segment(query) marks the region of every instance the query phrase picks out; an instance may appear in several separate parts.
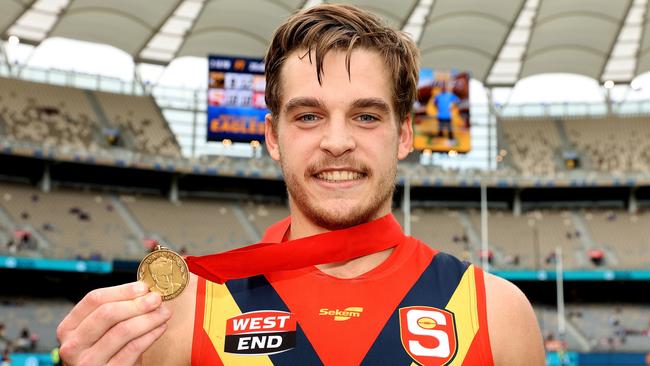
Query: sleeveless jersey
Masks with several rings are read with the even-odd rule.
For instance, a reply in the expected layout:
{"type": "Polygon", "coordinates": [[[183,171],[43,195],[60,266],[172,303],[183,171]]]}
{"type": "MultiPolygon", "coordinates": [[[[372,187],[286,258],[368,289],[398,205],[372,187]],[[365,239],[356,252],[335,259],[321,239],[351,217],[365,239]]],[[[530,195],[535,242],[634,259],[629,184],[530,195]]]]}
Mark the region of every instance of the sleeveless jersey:
{"type": "MultiPolygon", "coordinates": [[[[354,279],[341,279],[330,276],[313,267],[229,281],[222,285],[199,278],[192,350],[192,365],[254,366],[259,365],[386,365],[394,366],[493,365],[488,333],[482,270],[444,253],[437,252],[412,237],[405,237],[404,242],[400,243],[386,260],[376,268],[354,279]]],[[[264,240],[281,241],[284,231],[270,228],[264,240]]]]}

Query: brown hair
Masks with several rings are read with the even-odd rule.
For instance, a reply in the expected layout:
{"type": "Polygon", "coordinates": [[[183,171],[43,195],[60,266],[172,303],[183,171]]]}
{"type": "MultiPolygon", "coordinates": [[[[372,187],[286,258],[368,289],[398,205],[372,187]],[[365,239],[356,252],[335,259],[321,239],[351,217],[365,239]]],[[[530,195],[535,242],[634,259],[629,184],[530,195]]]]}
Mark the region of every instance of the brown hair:
{"type": "Polygon", "coordinates": [[[265,97],[266,103],[273,116],[274,124],[276,124],[280,112],[281,86],[281,69],[289,54],[296,50],[304,50],[305,54],[300,56],[309,57],[310,63],[315,58],[318,83],[322,82],[324,56],[332,49],[347,49],[346,66],[349,75],[351,52],[355,46],[377,51],[384,60],[392,79],[394,108],[400,121],[404,119],[411,111],[416,95],[419,67],[419,50],[413,41],[404,33],[388,27],[375,15],[350,5],[324,4],[300,11],[289,18],[277,29],[269,46],[265,59],[266,92],[265,97]]]}

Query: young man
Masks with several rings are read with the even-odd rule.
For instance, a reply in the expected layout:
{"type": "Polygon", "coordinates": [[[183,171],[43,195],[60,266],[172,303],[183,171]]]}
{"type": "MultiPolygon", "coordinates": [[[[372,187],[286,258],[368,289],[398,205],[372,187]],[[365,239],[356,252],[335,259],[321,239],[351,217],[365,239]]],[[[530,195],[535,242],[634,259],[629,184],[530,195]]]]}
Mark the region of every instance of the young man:
{"type": "Polygon", "coordinates": [[[494,365],[543,365],[544,356],[540,334],[531,306],[521,292],[511,284],[445,254],[436,252],[414,238],[405,237],[390,213],[397,161],[406,157],[412,147],[411,107],[414,99],[419,65],[417,47],[404,35],[384,26],[375,16],[350,6],[321,5],[293,15],[276,31],[266,57],[267,103],[271,113],[266,120],[266,143],[271,156],[281,164],[288,189],[291,217],[271,227],[262,241],[313,247],[316,266],[290,267],[294,258],[272,258],[279,263],[277,270],[220,284],[193,275],[184,293],[166,304],[140,282],[96,290],[85,297],[62,322],[57,331],[61,344],[61,355],[68,365],[189,365],[494,365]],[[371,248],[364,256],[345,255],[359,246],[371,248]],[[374,242],[383,244],[373,251],[374,242]]]}

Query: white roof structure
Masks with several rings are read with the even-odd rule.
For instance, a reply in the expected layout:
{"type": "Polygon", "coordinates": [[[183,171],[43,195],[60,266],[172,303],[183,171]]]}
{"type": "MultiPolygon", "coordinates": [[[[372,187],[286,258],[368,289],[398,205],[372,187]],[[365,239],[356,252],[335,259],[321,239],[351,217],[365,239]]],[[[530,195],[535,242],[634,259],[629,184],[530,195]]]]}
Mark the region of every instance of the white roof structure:
{"type": "MultiPolygon", "coordinates": [[[[411,34],[422,51],[423,66],[441,69],[469,70],[474,78],[488,86],[512,86],[520,79],[532,75],[561,72],[584,75],[602,82],[609,80],[619,83],[629,83],[638,75],[650,70],[650,28],[647,21],[648,0],[400,0],[351,0],[346,2],[371,10],[391,24],[411,34]]],[[[5,0],[0,3],[0,38],[5,40],[16,35],[23,43],[38,45],[49,37],[62,37],[110,45],[129,53],[136,63],[167,65],[177,57],[188,56],[204,57],[209,54],[224,54],[255,57],[263,56],[273,31],[280,22],[297,10],[321,2],[316,0],[157,0],[5,0]]]]}

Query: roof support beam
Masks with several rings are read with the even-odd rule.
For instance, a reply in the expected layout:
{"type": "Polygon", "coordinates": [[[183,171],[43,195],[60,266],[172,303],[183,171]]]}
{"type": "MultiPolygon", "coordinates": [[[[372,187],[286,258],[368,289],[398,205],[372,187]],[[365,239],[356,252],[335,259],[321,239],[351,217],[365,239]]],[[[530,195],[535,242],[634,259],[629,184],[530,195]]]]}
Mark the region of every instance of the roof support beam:
{"type": "Polygon", "coordinates": [[[605,79],[609,79],[608,75],[606,75],[607,67],[609,64],[617,60],[617,57],[613,56],[613,52],[616,46],[621,40],[621,36],[622,32],[625,28],[627,21],[634,4],[633,0],[628,0],[629,2],[625,12],[625,16],[621,18],[617,25],[616,35],[613,39],[607,53],[607,58],[603,64],[599,73],[599,77],[601,82],[605,82],[605,79]]]}
{"type": "Polygon", "coordinates": [[[37,0],[31,0],[24,8],[22,12],[17,15],[13,20],[13,21],[8,24],[6,28],[1,30],[0,34],[3,39],[6,39],[11,35],[7,34],[7,33],[10,28],[32,7],[37,0]]]}

